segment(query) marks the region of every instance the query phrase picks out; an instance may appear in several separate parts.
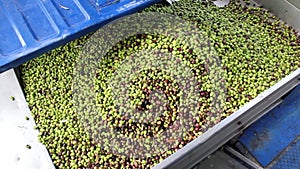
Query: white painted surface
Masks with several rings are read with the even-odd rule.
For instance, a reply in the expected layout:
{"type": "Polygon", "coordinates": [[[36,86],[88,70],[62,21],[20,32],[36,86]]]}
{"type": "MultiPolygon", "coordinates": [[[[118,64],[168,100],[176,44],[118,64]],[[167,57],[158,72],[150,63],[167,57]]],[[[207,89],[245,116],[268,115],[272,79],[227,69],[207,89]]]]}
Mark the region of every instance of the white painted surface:
{"type": "Polygon", "coordinates": [[[219,7],[223,7],[229,4],[230,0],[216,0],[212,2],[214,3],[214,4],[219,7]]]}
{"type": "Polygon", "coordinates": [[[49,155],[44,145],[38,142],[38,131],[34,129],[35,124],[28,107],[23,94],[20,86],[15,74],[13,70],[9,70],[5,72],[0,74],[0,135],[1,133],[0,142],[0,169],[50,169],[54,168],[53,164],[49,155]],[[30,145],[31,149],[27,149],[26,145],[30,145]],[[26,121],[26,116],[30,118],[26,121]],[[14,101],[10,98],[15,97],[14,101]]]}

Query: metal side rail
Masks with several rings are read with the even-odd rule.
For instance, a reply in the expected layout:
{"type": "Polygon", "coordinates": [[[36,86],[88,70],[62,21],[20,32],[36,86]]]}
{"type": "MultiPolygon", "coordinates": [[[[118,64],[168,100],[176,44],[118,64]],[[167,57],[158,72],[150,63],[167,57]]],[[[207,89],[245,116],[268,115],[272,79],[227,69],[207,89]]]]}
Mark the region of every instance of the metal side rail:
{"type": "Polygon", "coordinates": [[[162,169],[166,168],[171,169],[180,169],[184,168],[186,169],[191,168],[218,149],[234,137],[238,135],[249,126],[272,109],[282,101],[282,97],[300,83],[300,69],[298,69],[292,73],[270,88],[251,101],[236,112],[231,115],[193,141],[188,144],[181,149],[176,152],[154,167],[156,169],[162,169]]]}
{"type": "Polygon", "coordinates": [[[36,126],[33,117],[32,117],[19,83],[14,71],[12,69],[0,74],[0,132],[2,136],[0,140],[0,162],[0,168],[7,169],[55,169],[49,154],[46,148],[43,144],[38,141],[38,130],[33,129],[36,126]]]}
{"type": "Polygon", "coordinates": [[[270,12],[271,12],[277,16],[282,20],[291,26],[298,31],[300,31],[300,24],[299,20],[300,16],[300,1],[298,0],[271,0],[273,1],[267,0],[253,0],[256,2],[261,5],[265,8],[270,10],[270,12]]]}

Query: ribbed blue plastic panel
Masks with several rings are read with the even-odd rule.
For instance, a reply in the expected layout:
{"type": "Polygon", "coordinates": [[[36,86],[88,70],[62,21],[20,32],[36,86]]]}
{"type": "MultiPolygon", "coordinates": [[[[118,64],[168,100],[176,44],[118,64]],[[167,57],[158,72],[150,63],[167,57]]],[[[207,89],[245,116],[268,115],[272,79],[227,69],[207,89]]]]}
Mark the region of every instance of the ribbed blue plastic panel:
{"type": "Polygon", "coordinates": [[[160,0],[0,0],[0,69],[0,73],[11,68],[16,67],[29,60],[80,36],[97,29],[101,26],[116,18],[135,12],[150,5],[159,1],[160,0]]]}

